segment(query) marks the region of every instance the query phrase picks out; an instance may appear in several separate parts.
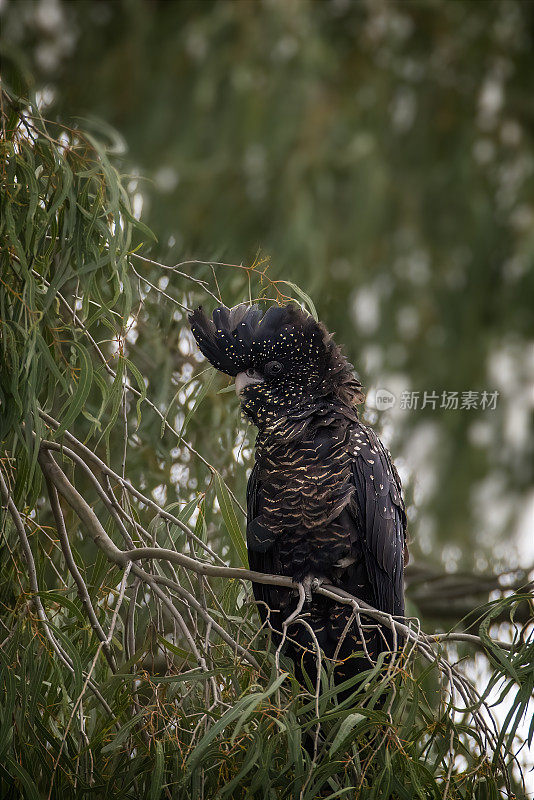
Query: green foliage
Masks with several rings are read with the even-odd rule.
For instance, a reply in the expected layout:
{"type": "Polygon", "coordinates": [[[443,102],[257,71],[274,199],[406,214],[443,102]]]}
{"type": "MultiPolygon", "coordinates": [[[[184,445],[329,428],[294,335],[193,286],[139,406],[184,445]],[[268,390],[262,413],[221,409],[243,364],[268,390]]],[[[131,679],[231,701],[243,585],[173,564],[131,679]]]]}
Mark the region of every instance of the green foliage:
{"type": "Polygon", "coordinates": [[[92,424],[91,430],[101,429],[104,411],[109,410],[101,435],[109,443],[109,435],[119,413],[123,383],[131,376],[139,384],[140,373],[124,356],[121,345],[132,309],[133,289],[127,260],[137,232],[147,232],[132,216],[129,198],[109,157],[110,147],[78,128],[46,124],[36,106],[14,96],[8,85],[4,94],[3,139],[1,146],[2,179],[0,228],[3,244],[0,260],[2,286],[0,315],[1,323],[0,401],[3,409],[0,425],[0,437],[9,441],[14,457],[26,448],[29,474],[19,472],[14,495],[24,501],[35,465],[38,438],[32,443],[31,434],[43,435],[38,409],[52,412],[60,422],[58,437],[83,414],[92,424]],[[110,383],[107,357],[90,345],[104,337],[117,343],[113,359],[116,375],[110,383]],[[73,324],[75,314],[84,324],[73,324]],[[100,362],[93,360],[99,352],[100,362]]]}
{"type": "MultiPolygon", "coordinates": [[[[403,458],[414,530],[413,555],[483,569],[510,567],[511,549],[495,550],[494,543],[510,538],[530,492],[533,458],[528,444],[531,308],[534,287],[532,217],[534,135],[531,112],[534,4],[520,0],[415,0],[408,2],[340,2],[336,0],[177,2],[58,0],[49,21],[37,4],[8,2],[2,20],[6,39],[17,43],[37,71],[47,114],[96,114],[117,127],[128,140],[130,183],[159,242],[151,251],[156,260],[172,265],[192,257],[249,265],[260,247],[272,260],[271,275],[299,284],[314,298],[319,316],[347,349],[366,387],[389,388],[399,398],[403,388],[421,392],[418,410],[398,413],[388,430],[395,459],[403,458]],[[464,391],[499,390],[496,411],[421,408],[423,392],[464,391]],[[420,473],[430,475],[423,489],[415,484],[420,473]]],[[[163,336],[157,345],[141,331],[137,344],[146,378],[164,384],[174,342],[172,321],[149,299],[150,318],[159,317],[163,336]]],[[[222,460],[210,431],[230,428],[236,418],[223,403],[203,406],[191,431],[201,451],[213,463],[222,460]]],[[[219,268],[216,275],[224,297],[241,301],[248,296],[247,285],[233,269],[219,268]]],[[[209,264],[190,267],[197,277],[212,278],[209,264]]]]}
{"type": "MultiPolygon", "coordinates": [[[[481,610],[479,637],[491,660],[492,672],[476,689],[437,652],[428,659],[416,620],[410,625],[413,635],[395,661],[379,663],[346,685],[347,697],[336,698],[329,667],[324,665],[320,687],[299,685],[282,653],[275,653],[265,632],[258,633],[258,617],[246,582],[223,575],[203,577],[201,567],[246,564],[239,504],[250,447],[248,434],[236,439],[234,420],[228,425],[229,397],[218,393],[214,378],[201,372],[185,329],[183,311],[218,288],[209,264],[188,264],[169,270],[136,252],[150,234],[133,214],[114,134],[45,121],[28,86],[22,89],[15,70],[2,98],[2,177],[0,303],[2,480],[5,484],[0,567],[1,636],[0,659],[0,795],[7,798],[270,798],[361,797],[476,799],[525,795],[514,760],[520,745],[519,727],[533,689],[533,642],[520,613],[531,597],[511,594],[481,610]],[[140,562],[116,559],[109,553],[148,547],[170,550],[174,559],[152,554],[140,562]],[[51,455],[76,493],[73,498],[47,468],[43,455],[51,455]],[[496,642],[494,623],[504,615],[509,620],[510,646],[496,642]],[[490,691],[507,713],[495,732],[491,724],[490,691]],[[178,559],[186,554],[200,567],[197,572],[178,559]],[[197,453],[190,440],[207,445],[197,453]],[[212,417],[207,434],[205,406],[212,417]],[[62,497],[57,508],[53,485],[62,497]],[[95,534],[91,511],[100,525],[95,534]]],[[[228,294],[279,297],[284,286],[313,310],[309,295],[292,282],[271,280],[262,262],[250,267],[219,265],[228,275],[228,294]]],[[[471,651],[461,643],[451,657],[467,658],[471,651]]]]}
{"type": "MultiPolygon", "coordinates": [[[[277,672],[271,655],[264,652],[262,674],[233,659],[228,651],[216,654],[213,670],[186,669],[160,676],[144,671],[133,675],[127,662],[116,675],[101,676],[99,687],[114,713],[106,718],[92,696],[84,698],[82,714],[71,715],[80,691],[80,679],[68,678],[35,635],[28,640],[27,624],[21,620],[0,656],[3,699],[2,751],[3,797],[13,785],[23,786],[27,797],[43,797],[53,781],[52,798],[102,796],[111,797],[171,797],[304,798],[348,796],[366,798],[442,798],[446,787],[450,798],[487,798],[507,796],[496,756],[493,762],[484,735],[465,712],[457,713],[432,667],[423,671],[412,656],[404,657],[389,674],[378,666],[344,684],[348,697],[337,703],[330,675],[324,672],[322,693],[305,692],[289,671],[277,672]],[[217,694],[211,683],[216,678],[217,694]]],[[[80,637],[77,616],[60,600],[54,601],[56,624],[63,628],[65,641],[75,637],[81,663],[90,664],[93,649],[80,637]]],[[[247,638],[255,635],[255,618],[245,625],[247,638]]],[[[241,614],[241,609],[225,601],[225,613],[241,614]]]]}

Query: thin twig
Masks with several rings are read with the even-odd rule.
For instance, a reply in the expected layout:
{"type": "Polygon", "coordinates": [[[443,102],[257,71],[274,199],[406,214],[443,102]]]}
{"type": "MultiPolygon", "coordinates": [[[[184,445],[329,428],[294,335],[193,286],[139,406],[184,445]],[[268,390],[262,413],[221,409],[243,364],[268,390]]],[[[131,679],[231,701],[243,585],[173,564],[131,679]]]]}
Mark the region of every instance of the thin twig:
{"type": "MultiPolygon", "coordinates": [[[[41,467],[44,473],[56,487],[58,491],[65,499],[80,519],[85,528],[95,543],[105,554],[109,560],[121,566],[138,559],[131,559],[128,553],[136,553],[136,550],[123,551],[118,548],[103,528],[94,511],[71,483],[46,449],[42,447],[39,457],[41,467]]],[[[207,669],[204,660],[198,651],[196,645],[187,628],[182,617],[172,603],[162,591],[157,584],[167,580],[161,577],[152,576],[134,564],[134,573],[147,583],[164,604],[177,621],[191,649],[202,668],[207,669]]],[[[212,620],[213,627],[223,638],[257,669],[259,664],[247,650],[232,639],[216,622],[212,620]]],[[[198,563],[186,555],[182,557],[194,564],[198,563]]],[[[140,548],[144,550],[152,550],[159,553],[159,548],[140,548]]],[[[205,613],[199,603],[197,608],[205,613]]],[[[181,586],[180,591],[185,592],[181,586]]]]}
{"type": "MultiPolygon", "coordinates": [[[[125,388],[136,397],[143,400],[161,420],[165,428],[174,435],[188,451],[203,463],[213,476],[217,474],[217,470],[186,440],[175,429],[168,421],[164,415],[154,403],[147,397],[142,398],[141,392],[130,384],[126,384],[125,388]]],[[[59,291],[56,295],[76,324],[84,333],[88,338],[104,368],[111,377],[116,378],[116,372],[110,367],[106,358],[96,342],[83,322],[59,291]]],[[[226,487],[233,501],[240,510],[245,517],[246,512],[229,487],[226,487]]],[[[49,283],[38,273],[34,271],[45,284],[49,287],[49,283]]],[[[44,414],[40,415],[44,418],[44,414]]]]}
{"type": "MultiPolygon", "coordinates": [[[[12,499],[6,483],[0,471],[0,492],[5,502],[18,534],[26,563],[28,574],[28,578],[32,595],[31,601],[37,612],[38,617],[42,624],[45,635],[56,654],[69,671],[74,675],[75,671],[71,659],[58,642],[53,634],[39,594],[39,589],[33,556],[19,512],[12,499]]],[[[90,688],[109,715],[113,718],[113,712],[92,680],[88,682],[90,688]]]]}
{"type": "Polygon", "coordinates": [[[91,625],[102,645],[102,650],[113,672],[117,671],[117,667],[112,650],[106,640],[106,636],[96,616],[86,584],[76,564],[71,550],[64,519],[56,489],[50,481],[46,479],[47,488],[52,511],[56,524],[59,539],[67,567],[77,587],[80,600],[84,606],[91,625]]]}
{"type": "Polygon", "coordinates": [[[54,762],[48,796],[48,800],[50,800],[52,792],[55,776],[59,762],[69,730],[78,708],[81,703],[101,651],[107,645],[109,648],[118,616],[118,612],[122,604],[126,587],[127,578],[132,566],[131,563],[126,566],[121,583],[119,595],[112,617],[109,634],[107,638],[99,644],[92,663],[79,695],[74,704],[66,727],[61,741],[58,753],[54,762]]]}

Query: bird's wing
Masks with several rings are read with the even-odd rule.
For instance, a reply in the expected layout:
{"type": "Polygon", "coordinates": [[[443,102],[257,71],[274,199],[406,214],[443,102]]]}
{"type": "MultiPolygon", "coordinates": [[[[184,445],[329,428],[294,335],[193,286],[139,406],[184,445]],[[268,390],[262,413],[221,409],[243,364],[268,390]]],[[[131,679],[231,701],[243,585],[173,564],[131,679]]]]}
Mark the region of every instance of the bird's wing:
{"type": "MultiPolygon", "coordinates": [[[[380,610],[396,615],[404,615],[403,570],[406,552],[406,515],[401,493],[400,479],[388,453],[372,429],[359,424],[355,433],[354,458],[352,465],[352,478],[355,488],[348,510],[352,522],[351,539],[353,549],[364,562],[371,602],[380,610]]],[[[353,592],[358,595],[357,586],[353,592]]]]}
{"type": "MultiPolygon", "coordinates": [[[[258,463],[256,463],[252,470],[247,483],[247,545],[249,565],[251,570],[272,574],[280,574],[280,567],[277,556],[277,548],[273,547],[274,537],[260,522],[262,511],[262,494],[258,463]]],[[[279,607],[279,592],[275,587],[263,584],[252,583],[255,598],[259,605],[259,611],[263,622],[267,613],[265,603],[277,616],[279,607]]]]}

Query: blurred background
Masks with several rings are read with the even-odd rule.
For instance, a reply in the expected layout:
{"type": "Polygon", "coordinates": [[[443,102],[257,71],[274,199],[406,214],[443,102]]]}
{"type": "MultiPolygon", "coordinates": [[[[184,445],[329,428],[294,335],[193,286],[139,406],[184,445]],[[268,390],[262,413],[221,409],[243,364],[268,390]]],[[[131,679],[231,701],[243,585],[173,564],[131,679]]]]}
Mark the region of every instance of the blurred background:
{"type": "MultiPolygon", "coordinates": [[[[75,122],[77,117],[97,119],[119,132],[123,144],[100,124],[101,136],[112,138],[132,197],[134,214],[155,231],[158,241],[141,251],[167,266],[193,259],[267,268],[267,276],[296,283],[313,298],[319,315],[344,346],[369,392],[365,415],[388,444],[406,487],[414,561],[450,571],[494,573],[534,563],[534,496],[532,488],[534,177],[534,4],[520,0],[395,2],[335,0],[184,1],[110,0],[3,0],[0,7],[3,47],[32,73],[44,117],[75,122]],[[377,388],[393,393],[390,407],[377,409],[377,388]]],[[[182,315],[148,290],[142,310],[132,322],[128,346],[147,381],[149,395],[164,410],[182,383],[200,368],[182,315]]],[[[188,426],[188,437],[203,455],[223,470],[241,499],[254,436],[240,420],[234,395],[215,393],[226,383],[219,377],[188,426]]],[[[160,500],[171,502],[201,488],[203,479],[188,453],[158,438],[156,420],[152,445],[135,454],[138,474],[160,500]]],[[[249,285],[244,270],[189,263],[183,269],[218,286],[227,305],[249,298],[249,285]]],[[[185,290],[159,271],[150,279],[178,298],[185,290]]],[[[213,298],[188,288],[187,301],[213,307],[213,298]]],[[[183,393],[172,410],[179,426],[189,394],[183,393]]],[[[263,289],[255,272],[254,294],[263,289]]]]}

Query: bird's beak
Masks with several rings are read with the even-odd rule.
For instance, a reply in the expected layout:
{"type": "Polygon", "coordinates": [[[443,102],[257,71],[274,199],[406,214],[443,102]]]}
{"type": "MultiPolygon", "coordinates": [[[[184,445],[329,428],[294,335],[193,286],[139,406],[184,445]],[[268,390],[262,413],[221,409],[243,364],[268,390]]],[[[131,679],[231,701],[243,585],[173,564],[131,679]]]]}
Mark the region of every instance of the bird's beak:
{"type": "Polygon", "coordinates": [[[235,381],[235,390],[237,395],[240,396],[244,389],[248,386],[254,384],[261,383],[265,380],[260,373],[252,370],[248,370],[237,374],[235,381]]]}

